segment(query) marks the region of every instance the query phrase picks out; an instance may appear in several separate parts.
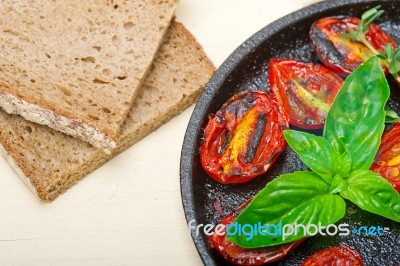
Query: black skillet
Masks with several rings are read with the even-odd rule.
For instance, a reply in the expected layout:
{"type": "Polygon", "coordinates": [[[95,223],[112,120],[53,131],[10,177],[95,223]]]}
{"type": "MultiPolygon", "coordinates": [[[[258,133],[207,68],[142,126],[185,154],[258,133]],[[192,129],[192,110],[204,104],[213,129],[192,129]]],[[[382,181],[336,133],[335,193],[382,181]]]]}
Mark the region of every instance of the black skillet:
{"type": "MultiPolygon", "coordinates": [[[[235,50],[216,72],[208,84],[196,106],[189,123],[183,145],[180,171],[182,200],[187,221],[195,220],[195,224],[217,224],[223,217],[259,191],[272,179],[283,173],[292,172],[305,167],[298,158],[288,147],[267,173],[246,183],[237,185],[222,185],[214,181],[206,175],[200,164],[199,157],[199,147],[204,127],[208,120],[208,114],[216,112],[227,99],[241,90],[268,90],[268,63],[271,58],[288,58],[300,60],[306,62],[318,62],[317,56],[313,52],[308,37],[308,32],[311,24],[319,18],[327,16],[350,15],[359,17],[366,10],[381,4],[385,13],[376,22],[400,44],[400,0],[328,0],[302,9],[286,16],[265,27],[251,37],[235,50]],[[224,214],[220,215],[214,205],[219,201],[224,214]]],[[[361,255],[366,265],[400,265],[400,228],[399,224],[363,211],[349,203],[346,217],[340,222],[347,223],[352,227],[377,225],[391,229],[381,237],[356,236],[352,234],[346,237],[324,237],[318,236],[307,239],[303,244],[283,259],[271,265],[297,265],[307,257],[316,251],[339,244],[347,245],[357,250],[361,255]]],[[[211,246],[207,237],[203,234],[197,236],[192,230],[192,237],[203,262],[207,265],[229,265],[211,246]]],[[[400,88],[389,78],[392,92],[389,106],[398,112],[400,111],[400,88]]]]}

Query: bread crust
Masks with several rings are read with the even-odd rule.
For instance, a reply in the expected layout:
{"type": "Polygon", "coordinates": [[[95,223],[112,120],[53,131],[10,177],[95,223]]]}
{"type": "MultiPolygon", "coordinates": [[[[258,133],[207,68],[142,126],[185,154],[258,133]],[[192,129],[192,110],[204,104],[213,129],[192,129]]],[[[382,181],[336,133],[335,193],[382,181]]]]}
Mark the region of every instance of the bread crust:
{"type": "Polygon", "coordinates": [[[91,144],[96,148],[103,149],[107,153],[116,147],[115,140],[106,133],[111,134],[105,128],[103,132],[100,130],[79,119],[74,119],[71,115],[65,114],[60,110],[57,114],[50,105],[45,108],[43,108],[38,105],[32,104],[13,95],[6,92],[0,91],[0,106],[9,114],[19,115],[28,120],[43,125],[47,126],[53,129],[78,138],[91,144]]]}

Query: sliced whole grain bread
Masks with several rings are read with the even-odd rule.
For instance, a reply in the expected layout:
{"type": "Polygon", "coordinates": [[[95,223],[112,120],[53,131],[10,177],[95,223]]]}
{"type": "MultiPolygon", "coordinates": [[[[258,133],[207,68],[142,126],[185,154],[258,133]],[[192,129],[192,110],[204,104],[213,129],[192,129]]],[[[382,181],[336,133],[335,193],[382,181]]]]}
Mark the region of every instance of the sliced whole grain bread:
{"type": "Polygon", "coordinates": [[[87,174],[99,167],[115,155],[123,151],[194,102],[215,70],[213,65],[206,56],[201,47],[181,23],[173,22],[170,28],[148,75],[143,84],[123,126],[117,141],[117,147],[112,154],[106,154],[85,142],[43,126],[29,122],[20,117],[0,112],[0,150],[6,159],[19,175],[43,201],[51,201],[87,174]]]}
{"type": "Polygon", "coordinates": [[[1,2],[0,9],[0,107],[10,114],[18,114],[31,121],[48,126],[56,130],[81,139],[99,148],[107,150],[114,148],[117,135],[133,103],[134,98],[148,70],[173,16],[178,0],[74,0],[62,1],[34,0],[10,0],[1,2]]]}

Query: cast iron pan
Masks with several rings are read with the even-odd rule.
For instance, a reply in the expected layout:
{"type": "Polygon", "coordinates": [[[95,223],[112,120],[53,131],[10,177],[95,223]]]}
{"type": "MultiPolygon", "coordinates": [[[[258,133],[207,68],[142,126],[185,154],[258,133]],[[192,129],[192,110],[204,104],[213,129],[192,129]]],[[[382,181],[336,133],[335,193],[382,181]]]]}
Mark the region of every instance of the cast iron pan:
{"type": "MultiPolygon", "coordinates": [[[[268,63],[271,58],[290,58],[308,62],[319,62],[313,51],[308,38],[308,32],[312,23],[318,19],[326,16],[349,15],[360,17],[363,11],[381,4],[385,12],[376,22],[400,44],[400,0],[328,0],[305,8],[280,19],[262,29],[251,37],[235,50],[217,71],[206,87],[205,91],[198,102],[192,115],[185,137],[182,151],[180,172],[181,178],[181,190],[184,209],[187,221],[195,220],[197,224],[216,224],[227,214],[236,208],[243,202],[253,196],[271,180],[281,174],[305,168],[297,156],[288,147],[267,173],[246,183],[237,185],[222,185],[212,180],[202,169],[199,158],[199,148],[204,128],[210,113],[215,113],[228,98],[242,90],[268,90],[268,63]],[[214,206],[215,201],[220,201],[224,215],[219,215],[214,206]]],[[[348,202],[347,216],[340,222],[348,223],[352,227],[379,225],[383,227],[389,227],[390,231],[379,237],[356,236],[352,234],[346,237],[327,237],[317,236],[308,239],[299,247],[282,260],[271,265],[297,265],[307,257],[316,251],[339,244],[347,245],[357,250],[362,256],[366,265],[400,265],[400,224],[391,221],[363,211],[348,202]]],[[[206,236],[202,234],[198,236],[192,231],[192,237],[203,262],[207,265],[229,265],[211,246],[206,236]]],[[[392,91],[389,107],[400,112],[400,88],[389,78],[392,91]]]]}

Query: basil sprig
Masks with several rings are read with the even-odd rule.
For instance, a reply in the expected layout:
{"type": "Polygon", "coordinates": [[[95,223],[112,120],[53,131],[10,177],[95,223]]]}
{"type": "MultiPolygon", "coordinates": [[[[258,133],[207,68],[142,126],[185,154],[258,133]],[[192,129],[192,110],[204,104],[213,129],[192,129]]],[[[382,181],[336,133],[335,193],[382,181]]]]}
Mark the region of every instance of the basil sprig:
{"type": "Polygon", "coordinates": [[[388,43],[385,47],[383,52],[377,55],[388,66],[389,73],[393,75],[393,76],[397,82],[400,82],[400,78],[399,74],[400,70],[400,48],[394,49],[392,45],[392,44],[388,43]]]}
{"type": "Polygon", "coordinates": [[[384,108],[387,101],[390,95],[390,91],[378,59],[375,58],[367,62],[346,79],[345,83],[337,95],[334,102],[327,116],[324,129],[323,137],[336,148],[334,149],[341,154],[348,150],[350,152],[352,161],[352,170],[361,169],[369,169],[373,162],[381,141],[381,137],[384,130],[384,124],[386,112],[384,108]]]}
{"type": "MultiPolygon", "coordinates": [[[[395,221],[400,222],[400,197],[397,191],[383,178],[369,170],[379,147],[382,134],[384,130],[385,114],[385,106],[390,94],[389,87],[378,58],[374,56],[356,69],[347,79],[335,99],[328,113],[324,129],[323,137],[293,130],[284,131],[285,138],[292,149],[299,155],[301,159],[312,171],[299,171],[289,174],[284,174],[267,184],[265,188],[259,192],[234,222],[242,228],[251,225],[258,225],[267,226],[273,224],[301,224],[305,226],[312,224],[324,226],[338,222],[345,214],[346,205],[344,199],[350,200],[364,210],[377,214],[395,221]]],[[[294,241],[304,237],[304,231],[300,228],[298,232],[284,238],[280,235],[254,234],[249,239],[248,234],[227,234],[227,240],[245,248],[253,248],[277,245],[294,241]]]]}
{"type": "Polygon", "coordinates": [[[361,18],[358,23],[358,26],[356,30],[350,29],[348,33],[340,35],[343,37],[359,42],[363,43],[367,48],[380,58],[382,63],[388,68],[389,72],[399,84],[400,82],[400,48],[395,50],[391,43],[386,45],[383,52],[376,50],[370,41],[366,38],[366,33],[367,33],[372,22],[377,18],[381,16],[384,12],[379,5],[366,11],[362,14],[361,18]]]}
{"type": "Polygon", "coordinates": [[[370,50],[379,54],[369,41],[367,40],[366,35],[367,32],[370,26],[373,21],[384,13],[384,11],[379,9],[382,7],[380,5],[366,11],[362,14],[361,19],[358,24],[357,26],[358,26],[356,30],[352,29],[349,30],[349,33],[345,34],[342,34],[342,36],[356,41],[361,42],[367,46],[370,50]]]}

